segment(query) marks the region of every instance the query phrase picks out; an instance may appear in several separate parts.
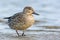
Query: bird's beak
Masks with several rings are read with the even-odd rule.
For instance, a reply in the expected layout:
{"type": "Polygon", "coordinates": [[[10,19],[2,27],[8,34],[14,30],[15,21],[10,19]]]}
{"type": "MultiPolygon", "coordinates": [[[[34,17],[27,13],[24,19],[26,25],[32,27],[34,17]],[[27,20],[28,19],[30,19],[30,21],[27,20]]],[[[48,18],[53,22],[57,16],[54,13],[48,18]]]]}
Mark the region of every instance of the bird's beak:
{"type": "Polygon", "coordinates": [[[33,13],[33,14],[38,15],[40,15],[34,12],[33,13]]]}

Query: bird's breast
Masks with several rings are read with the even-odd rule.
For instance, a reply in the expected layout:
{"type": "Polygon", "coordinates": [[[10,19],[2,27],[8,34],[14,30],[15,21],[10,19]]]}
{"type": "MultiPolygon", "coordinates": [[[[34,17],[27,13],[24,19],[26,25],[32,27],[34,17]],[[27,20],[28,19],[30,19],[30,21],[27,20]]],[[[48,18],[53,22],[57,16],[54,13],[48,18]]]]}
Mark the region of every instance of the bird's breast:
{"type": "Polygon", "coordinates": [[[26,18],[26,22],[28,25],[32,25],[34,22],[34,17],[33,16],[29,16],[26,18]]]}

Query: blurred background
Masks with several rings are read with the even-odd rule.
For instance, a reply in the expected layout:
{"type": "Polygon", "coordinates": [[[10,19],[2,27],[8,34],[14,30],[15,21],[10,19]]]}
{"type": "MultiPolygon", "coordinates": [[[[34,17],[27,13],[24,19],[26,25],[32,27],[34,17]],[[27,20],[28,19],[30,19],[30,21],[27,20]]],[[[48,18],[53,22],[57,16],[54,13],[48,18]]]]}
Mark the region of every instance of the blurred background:
{"type": "Polygon", "coordinates": [[[59,30],[60,26],[60,0],[0,0],[0,29],[5,29],[10,27],[4,22],[6,21],[8,21],[2,18],[7,17],[8,17],[13,15],[18,12],[21,12],[25,6],[29,6],[33,7],[35,11],[39,14],[41,15],[38,16],[34,15],[34,17],[36,21],[34,25],[32,25],[34,26],[28,29],[35,30],[44,30],[42,31],[46,30],[44,31],[50,31],[48,30],[52,31],[50,30],[55,31],[59,31],[60,29],[59,30]]]}

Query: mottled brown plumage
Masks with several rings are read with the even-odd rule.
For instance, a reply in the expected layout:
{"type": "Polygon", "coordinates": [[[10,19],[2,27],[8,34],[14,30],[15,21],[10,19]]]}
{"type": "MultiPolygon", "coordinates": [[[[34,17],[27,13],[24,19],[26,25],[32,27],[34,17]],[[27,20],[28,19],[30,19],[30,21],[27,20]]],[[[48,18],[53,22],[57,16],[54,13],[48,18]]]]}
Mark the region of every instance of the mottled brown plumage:
{"type": "MultiPolygon", "coordinates": [[[[22,12],[17,13],[10,17],[6,17],[5,19],[8,19],[8,24],[11,29],[15,29],[19,37],[19,32],[18,34],[17,30],[23,30],[23,32],[22,37],[24,35],[24,31],[28,28],[32,26],[34,23],[34,18],[32,14],[36,14],[33,9],[32,7],[25,7],[22,12]]],[[[37,15],[38,15],[38,14],[37,13],[37,15]]]]}

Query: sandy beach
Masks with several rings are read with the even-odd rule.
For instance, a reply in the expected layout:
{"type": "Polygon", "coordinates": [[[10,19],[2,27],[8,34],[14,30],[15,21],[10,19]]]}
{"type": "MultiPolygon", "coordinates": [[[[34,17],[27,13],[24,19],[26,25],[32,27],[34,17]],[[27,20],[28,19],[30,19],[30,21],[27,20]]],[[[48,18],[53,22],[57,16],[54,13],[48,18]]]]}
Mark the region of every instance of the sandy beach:
{"type": "Polygon", "coordinates": [[[36,31],[32,30],[34,31],[30,30],[27,30],[25,33],[26,36],[21,36],[22,31],[19,31],[20,36],[18,37],[15,31],[16,30],[6,29],[1,29],[0,32],[0,40],[60,40],[60,32],[53,32],[41,31],[36,31]]]}

